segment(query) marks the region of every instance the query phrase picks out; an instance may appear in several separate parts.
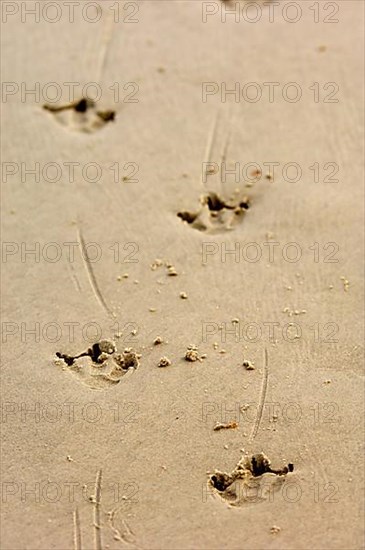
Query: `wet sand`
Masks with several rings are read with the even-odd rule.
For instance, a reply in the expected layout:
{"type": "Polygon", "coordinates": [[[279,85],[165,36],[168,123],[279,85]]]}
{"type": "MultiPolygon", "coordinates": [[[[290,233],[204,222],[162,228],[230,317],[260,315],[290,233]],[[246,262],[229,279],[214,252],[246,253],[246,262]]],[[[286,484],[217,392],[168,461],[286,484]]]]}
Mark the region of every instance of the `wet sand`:
{"type": "Polygon", "coordinates": [[[303,13],[296,23],[285,21],[296,13],[278,8],[271,23],[269,7],[259,3],[261,18],[255,23],[246,22],[255,15],[239,3],[239,16],[223,18],[221,2],[152,1],[128,3],[103,2],[99,22],[90,22],[99,12],[75,10],[73,24],[62,2],[60,21],[50,23],[56,12],[41,13],[39,23],[19,11],[3,20],[3,81],[8,83],[2,108],[3,138],[2,230],[3,236],[2,421],[2,549],[230,549],[360,549],[363,545],[363,282],[360,258],[363,250],[362,77],[363,8],[361,2],[336,2],[333,10],[309,10],[310,2],[298,2],[303,13]],[[80,103],[87,93],[103,92],[98,102],[80,103]],[[39,95],[24,94],[24,82],[28,89],[39,85],[39,95]],[[261,470],[261,452],[272,462],[261,470]],[[68,98],[69,82],[79,83],[68,98]],[[63,97],[52,101],[59,85],[63,97]]]}

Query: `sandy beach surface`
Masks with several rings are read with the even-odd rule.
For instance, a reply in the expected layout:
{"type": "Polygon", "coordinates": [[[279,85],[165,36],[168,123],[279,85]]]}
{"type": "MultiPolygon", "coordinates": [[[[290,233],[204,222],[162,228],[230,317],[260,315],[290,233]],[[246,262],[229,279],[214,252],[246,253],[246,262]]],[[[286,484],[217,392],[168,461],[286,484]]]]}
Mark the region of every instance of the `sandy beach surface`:
{"type": "Polygon", "coordinates": [[[2,495],[1,546],[4,550],[76,549],[363,549],[363,212],[363,83],[364,9],[361,1],[311,2],[219,2],[184,1],[82,2],[2,2],[2,363],[2,495]]]}

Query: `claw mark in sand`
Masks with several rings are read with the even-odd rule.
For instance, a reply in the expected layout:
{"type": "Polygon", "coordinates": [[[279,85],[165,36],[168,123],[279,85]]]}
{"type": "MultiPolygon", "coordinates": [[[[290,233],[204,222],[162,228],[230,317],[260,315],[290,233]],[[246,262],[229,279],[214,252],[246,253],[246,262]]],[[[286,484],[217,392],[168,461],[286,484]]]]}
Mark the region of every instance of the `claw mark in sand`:
{"type": "MultiPolygon", "coordinates": [[[[71,130],[90,134],[102,128],[108,123],[114,121],[116,116],[116,111],[111,109],[103,110],[98,109],[95,101],[87,97],[83,97],[64,105],[45,104],[42,108],[52,114],[57,122],[71,130]]],[[[104,72],[108,53],[110,50],[111,41],[113,36],[113,29],[116,25],[113,25],[113,13],[110,12],[107,21],[107,25],[103,32],[102,42],[98,47],[99,57],[97,74],[95,78],[96,83],[102,81],[102,73],[104,72]]]]}
{"type": "Polygon", "coordinates": [[[81,286],[75,273],[74,274],[74,269],[72,264],[69,258],[68,259],[68,266],[70,270],[70,275],[74,283],[75,287],[78,291],[79,292],[81,292],[81,286]]]}
{"type": "MultiPolygon", "coordinates": [[[[202,171],[202,178],[201,182],[203,187],[206,187],[206,176],[210,175],[211,176],[216,174],[217,163],[220,156],[221,162],[225,162],[227,158],[227,154],[231,136],[232,118],[230,110],[227,110],[224,114],[224,119],[222,122],[222,112],[217,113],[211,129],[208,135],[207,144],[205,154],[205,160],[203,160],[203,166],[205,165],[207,169],[205,175],[202,171]],[[219,140],[219,144],[217,145],[218,140],[219,140]]],[[[222,182],[219,177],[218,184],[219,182],[219,190],[221,193],[222,182]]]]}
{"type": "MultiPolygon", "coordinates": [[[[219,116],[219,113],[217,113],[211,130],[209,134],[208,133],[208,138],[206,152],[205,156],[207,164],[208,162],[209,164],[212,160],[212,151],[213,151],[216,139],[219,116]]],[[[204,188],[204,184],[203,177],[201,183],[204,188]]]]}
{"type": "Polygon", "coordinates": [[[115,515],[120,511],[122,507],[120,506],[109,512],[108,513],[108,519],[109,525],[114,535],[114,540],[122,541],[128,544],[135,545],[135,540],[136,538],[134,533],[128,524],[125,519],[121,518],[120,523],[116,528],[115,521],[115,515]]]}
{"type": "Polygon", "coordinates": [[[230,143],[231,137],[231,124],[226,138],[225,143],[223,150],[222,157],[222,162],[225,162],[227,158],[227,154],[230,143]]]}
{"type": "Polygon", "coordinates": [[[114,23],[114,16],[111,11],[109,14],[109,19],[106,20],[106,25],[103,33],[102,44],[100,48],[99,67],[97,78],[96,77],[96,82],[100,82],[102,79],[102,75],[104,71],[106,63],[107,55],[109,51],[113,35],[113,30],[115,26],[114,23]]]}
{"type": "Polygon", "coordinates": [[[103,296],[99,288],[92,266],[88,256],[86,246],[81,229],[78,227],[78,236],[82,249],[82,255],[89,278],[93,291],[97,299],[106,312],[110,315],[112,315],[112,313],[105,301],[103,296]]]}
{"type": "Polygon", "coordinates": [[[195,229],[211,233],[217,233],[231,230],[242,221],[244,215],[250,206],[250,199],[237,188],[229,194],[228,188],[223,189],[223,182],[221,177],[217,175],[219,171],[218,159],[220,158],[221,165],[226,162],[231,136],[231,116],[229,110],[222,121],[222,113],[217,113],[212,126],[208,134],[207,144],[202,164],[201,183],[203,189],[209,187],[209,191],[200,197],[200,207],[193,211],[182,210],[176,213],[178,217],[195,229]],[[207,186],[207,177],[209,181],[207,186]]]}
{"type": "MultiPolygon", "coordinates": [[[[136,545],[136,535],[123,517],[125,508],[132,500],[128,501],[126,500],[111,511],[107,512],[103,509],[101,501],[102,493],[102,470],[100,469],[96,475],[94,490],[94,495],[89,497],[89,501],[93,504],[93,540],[94,538],[93,550],[103,550],[102,533],[102,526],[109,527],[114,535],[114,540],[126,543],[136,549],[141,547],[136,545]],[[105,521],[102,523],[102,516],[105,521]]],[[[73,546],[74,550],[82,550],[81,525],[78,507],[73,511],[73,546]]],[[[109,536],[107,531],[103,536],[104,540],[109,536]]],[[[105,543],[105,548],[109,548],[109,545],[105,543]]],[[[89,542],[88,549],[91,546],[89,542]]]]}
{"type": "Polygon", "coordinates": [[[100,514],[101,492],[102,470],[99,470],[97,473],[95,485],[95,493],[94,512],[95,546],[95,550],[102,550],[101,529],[100,514]]]}
{"type": "Polygon", "coordinates": [[[264,354],[264,368],[262,384],[259,403],[256,419],[249,440],[252,441],[256,437],[260,424],[263,412],[264,403],[265,403],[267,389],[269,372],[268,361],[268,353],[265,347],[264,354]]]}
{"type": "Polygon", "coordinates": [[[76,508],[73,514],[74,535],[74,550],[82,550],[81,538],[80,521],[78,508],[76,508]]]}

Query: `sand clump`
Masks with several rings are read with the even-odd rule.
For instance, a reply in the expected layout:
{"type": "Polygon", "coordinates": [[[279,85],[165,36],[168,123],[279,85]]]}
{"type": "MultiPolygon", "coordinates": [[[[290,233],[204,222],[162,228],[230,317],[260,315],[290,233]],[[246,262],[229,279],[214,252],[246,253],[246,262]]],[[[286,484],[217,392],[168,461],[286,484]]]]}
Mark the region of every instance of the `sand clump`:
{"type": "Polygon", "coordinates": [[[114,360],[123,370],[127,370],[131,368],[136,369],[140,366],[139,359],[142,356],[138,354],[131,348],[125,348],[122,354],[117,354],[114,356],[114,360]]]}
{"type": "Polygon", "coordinates": [[[166,357],[161,357],[161,358],[158,363],[158,367],[163,368],[167,367],[171,365],[171,361],[166,357]]]}
{"type": "Polygon", "coordinates": [[[184,359],[189,362],[194,362],[198,361],[200,362],[207,356],[205,355],[200,355],[198,351],[198,348],[194,345],[189,345],[187,349],[184,356],[184,359]]]}
{"type": "Polygon", "coordinates": [[[150,266],[151,270],[154,271],[162,267],[166,267],[166,274],[169,276],[177,276],[178,274],[174,265],[170,262],[166,260],[159,259],[155,259],[150,266]]]}
{"type": "Polygon", "coordinates": [[[221,423],[219,422],[214,426],[213,430],[215,431],[219,431],[227,429],[234,429],[238,427],[238,423],[234,421],[227,423],[221,423]]]}
{"type": "Polygon", "coordinates": [[[248,360],[244,360],[243,362],[243,366],[244,366],[246,370],[251,371],[251,370],[255,370],[255,366],[254,366],[253,362],[252,362],[248,360]]]}

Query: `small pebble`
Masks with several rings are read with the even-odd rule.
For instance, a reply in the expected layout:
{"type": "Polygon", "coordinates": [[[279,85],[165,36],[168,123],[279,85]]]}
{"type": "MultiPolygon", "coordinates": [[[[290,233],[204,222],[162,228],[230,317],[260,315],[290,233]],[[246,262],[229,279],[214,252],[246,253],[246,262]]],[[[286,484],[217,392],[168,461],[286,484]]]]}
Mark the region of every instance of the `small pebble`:
{"type": "Polygon", "coordinates": [[[349,284],[350,284],[348,280],[343,276],[341,276],[340,279],[341,279],[343,283],[343,287],[346,292],[347,292],[349,288],[349,284]]]}
{"type": "Polygon", "coordinates": [[[156,270],[157,268],[162,266],[163,265],[163,261],[160,259],[155,259],[155,261],[150,265],[152,266],[150,266],[152,270],[156,270]]]}
{"type": "Polygon", "coordinates": [[[159,361],[158,366],[159,367],[163,368],[171,365],[171,361],[166,357],[162,357],[159,361]]]}

